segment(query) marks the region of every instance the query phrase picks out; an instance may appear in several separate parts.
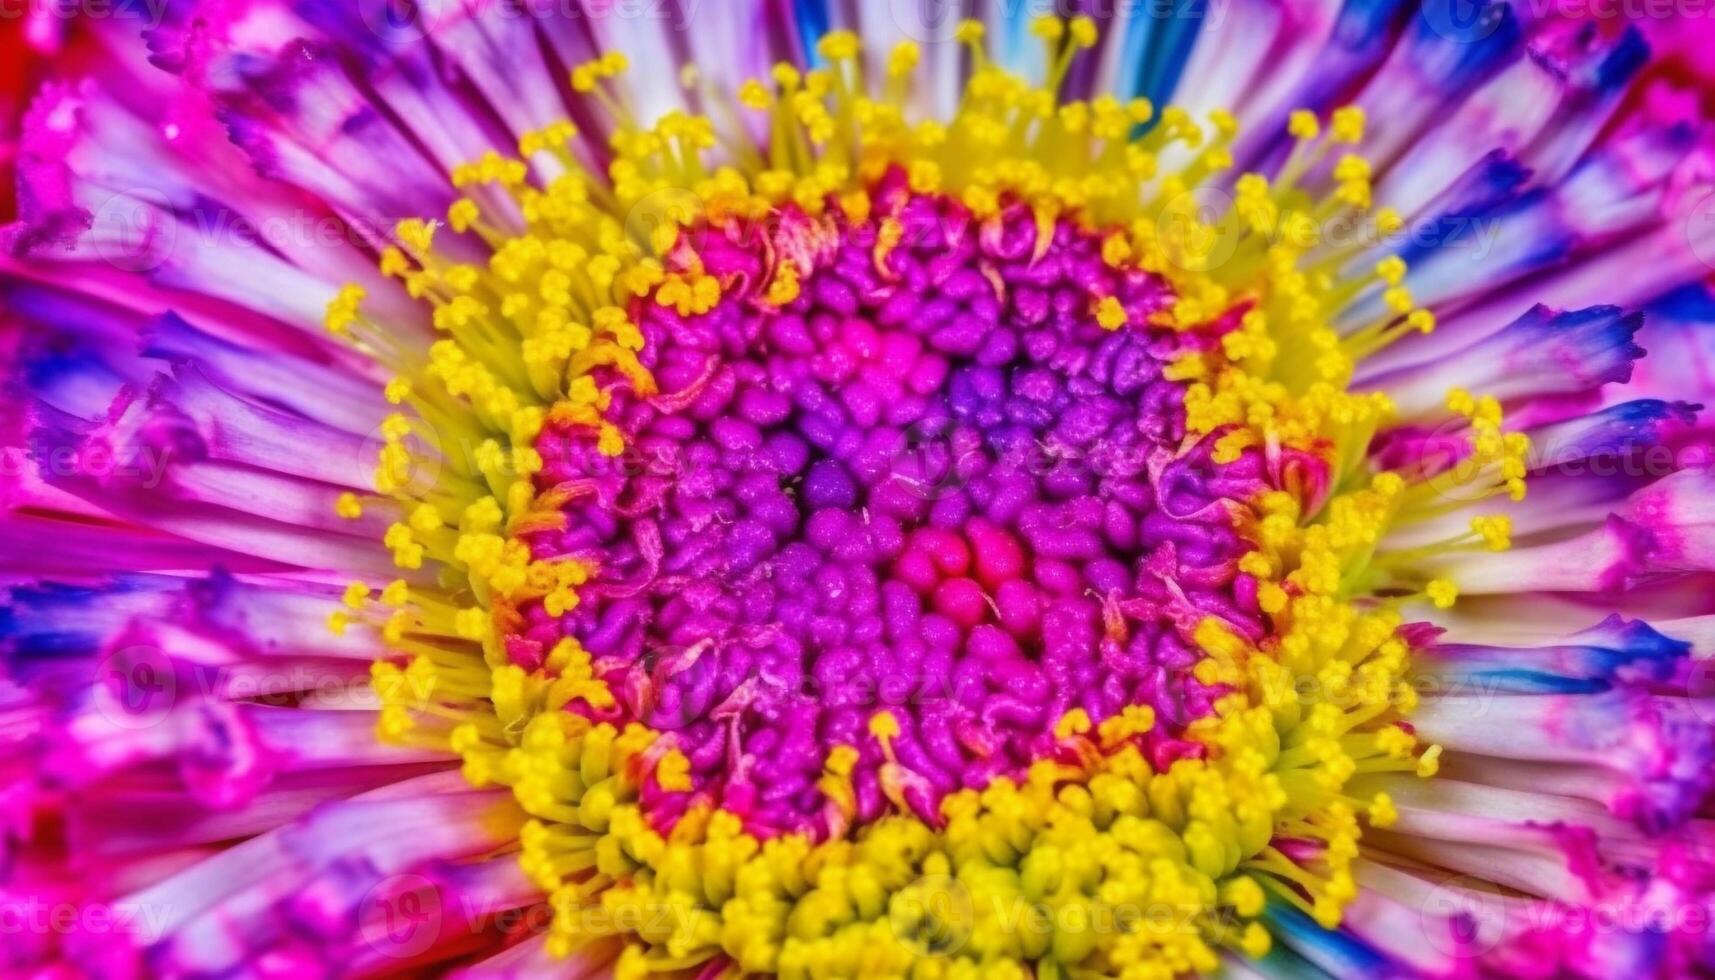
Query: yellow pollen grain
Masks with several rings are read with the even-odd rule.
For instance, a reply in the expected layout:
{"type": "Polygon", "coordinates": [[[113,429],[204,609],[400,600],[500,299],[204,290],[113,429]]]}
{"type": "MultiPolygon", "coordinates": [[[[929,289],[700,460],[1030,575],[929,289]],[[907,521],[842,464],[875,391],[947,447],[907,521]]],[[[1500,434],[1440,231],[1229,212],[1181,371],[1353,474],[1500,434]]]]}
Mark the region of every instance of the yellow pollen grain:
{"type": "Polygon", "coordinates": [[[356,494],[349,492],[341,492],[335,500],[335,514],[339,517],[346,520],[356,520],[362,517],[363,513],[362,503],[356,494]]]}
{"type": "Polygon", "coordinates": [[[1437,579],[1429,582],[1425,589],[1426,594],[1437,609],[1450,609],[1455,604],[1458,594],[1457,586],[1449,580],[1443,579],[1437,579]]]}
{"type": "Polygon", "coordinates": [[[1097,322],[1104,330],[1116,330],[1128,323],[1128,315],[1125,309],[1115,297],[1108,296],[1102,298],[1097,304],[1095,313],[1097,322]]]}

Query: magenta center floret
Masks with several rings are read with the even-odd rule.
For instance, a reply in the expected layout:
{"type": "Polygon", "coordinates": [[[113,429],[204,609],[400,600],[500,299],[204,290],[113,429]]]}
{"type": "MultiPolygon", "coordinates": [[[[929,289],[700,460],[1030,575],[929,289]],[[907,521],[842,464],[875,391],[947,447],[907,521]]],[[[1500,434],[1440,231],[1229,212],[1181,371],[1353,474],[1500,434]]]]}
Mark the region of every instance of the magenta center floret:
{"type": "Polygon", "coordinates": [[[603,455],[589,426],[553,426],[541,436],[542,486],[572,488],[562,529],[529,536],[537,557],[577,556],[600,564],[578,607],[557,619],[533,605],[510,649],[528,661],[568,634],[583,643],[618,702],[604,711],[579,700],[570,709],[613,721],[640,721],[667,735],[690,762],[691,792],[646,785],[644,803],[663,826],[697,802],[723,805],[760,835],[792,830],[837,834],[847,820],[817,786],[834,746],[855,747],[856,821],[871,820],[900,803],[931,819],[945,794],[1091,749],[1087,740],[1056,738],[1056,723],[1077,708],[1097,724],[1136,704],[1155,710],[1157,727],[1136,740],[1158,765],[1195,749],[1176,736],[1219,694],[1190,676],[1201,655],[1188,638],[1204,615],[1255,623],[1255,598],[1234,566],[1246,547],[1231,525],[1229,504],[1257,488],[1255,457],[1217,466],[1206,441],[1187,451],[1180,385],[1163,378],[1164,363],[1189,341],[1149,323],[1174,297],[1160,277],[1103,262],[1100,237],[1062,218],[1041,243],[1037,216],[1019,204],[981,221],[949,198],[913,194],[895,177],[872,189],[874,209],[867,223],[787,212],[769,227],[705,226],[683,237],[669,267],[699,263],[726,286],[718,306],[691,317],[652,302],[633,310],[660,393],[641,397],[617,371],[598,375],[627,448],[617,459],[603,455]],[[802,272],[799,296],[777,309],[763,299],[787,258],[802,272]],[[891,712],[901,731],[886,747],[869,730],[878,711],[891,712]],[[1095,315],[1105,297],[1117,300],[1128,322],[1108,330],[1095,315]],[[903,233],[896,247],[877,249],[878,228],[890,215],[903,233]]]}

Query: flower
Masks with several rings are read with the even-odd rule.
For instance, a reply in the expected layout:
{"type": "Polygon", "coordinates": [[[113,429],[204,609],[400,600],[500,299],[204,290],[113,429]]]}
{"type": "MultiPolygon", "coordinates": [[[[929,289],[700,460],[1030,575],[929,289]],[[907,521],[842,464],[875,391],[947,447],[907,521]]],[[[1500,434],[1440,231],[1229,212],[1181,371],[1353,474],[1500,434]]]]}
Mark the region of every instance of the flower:
{"type": "Polygon", "coordinates": [[[872,6],[736,3],[664,24],[620,5],[509,3],[377,7],[210,0],[82,23],[24,120],[16,221],[3,231],[6,604],[0,608],[0,868],[10,972],[48,976],[391,974],[1166,977],[1209,972],[1356,975],[1687,975],[1714,967],[1715,868],[1705,840],[1715,739],[1707,671],[1715,545],[1707,426],[1711,143],[1696,92],[1653,64],[1639,33],[1508,6],[1239,3],[1239,10],[921,21],[872,6]]]}

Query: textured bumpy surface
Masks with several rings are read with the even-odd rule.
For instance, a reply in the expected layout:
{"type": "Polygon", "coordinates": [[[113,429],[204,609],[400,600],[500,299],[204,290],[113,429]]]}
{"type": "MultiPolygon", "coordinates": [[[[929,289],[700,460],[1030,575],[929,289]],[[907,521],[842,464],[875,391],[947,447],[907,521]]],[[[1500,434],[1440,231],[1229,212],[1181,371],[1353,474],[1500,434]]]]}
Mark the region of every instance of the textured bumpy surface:
{"type": "Polygon", "coordinates": [[[645,980],[1182,980],[1186,977],[1682,977],[1715,972],[1715,682],[1715,435],[1700,407],[1714,400],[1715,133],[1686,62],[1662,61],[1626,22],[1581,22],[1518,0],[1236,0],[1223,4],[1084,4],[1100,16],[1029,16],[1047,4],[983,3],[972,20],[941,4],[783,0],[414,3],[172,0],[67,21],[31,11],[30,44],[63,48],[21,122],[17,219],[0,231],[0,975],[50,978],[423,976],[645,980]]]}
{"type": "Polygon", "coordinates": [[[705,314],[647,305],[640,316],[644,363],[660,390],[644,394],[611,372],[594,376],[612,400],[602,415],[626,439],[626,452],[609,458],[588,427],[548,427],[541,440],[540,487],[565,495],[566,528],[528,536],[537,559],[579,558],[600,564],[574,612],[558,617],[534,601],[519,610],[527,624],[507,649],[530,668],[564,635],[581,640],[617,703],[575,706],[597,721],[639,721],[670,736],[689,762],[689,786],[644,795],[652,818],[665,827],[694,800],[719,803],[760,834],[810,828],[821,837],[876,818],[895,800],[935,822],[942,797],[1056,755],[1055,723],[1077,707],[1095,724],[1142,707],[1159,720],[1147,753],[1158,767],[1201,749],[1172,736],[1211,709],[1214,690],[1190,675],[1200,656],[1177,628],[1216,614],[1260,637],[1254,579],[1237,575],[1236,507],[1260,487],[1255,463],[1215,465],[1211,443],[1184,456],[1183,383],[1165,380],[1162,368],[1188,348],[1171,330],[1146,327],[1173,299],[1161,277],[1104,263],[1101,236],[1063,220],[1043,226],[1019,203],[984,222],[955,200],[912,193],[899,173],[871,190],[867,220],[786,210],[771,226],[712,225],[694,229],[672,260],[736,284],[705,314]],[[841,813],[816,785],[833,747],[855,751],[855,813],[841,813]],[[872,714],[886,707],[899,728],[887,751],[867,733],[872,714]],[[793,266],[791,286],[770,291],[774,263],[793,266]]]}

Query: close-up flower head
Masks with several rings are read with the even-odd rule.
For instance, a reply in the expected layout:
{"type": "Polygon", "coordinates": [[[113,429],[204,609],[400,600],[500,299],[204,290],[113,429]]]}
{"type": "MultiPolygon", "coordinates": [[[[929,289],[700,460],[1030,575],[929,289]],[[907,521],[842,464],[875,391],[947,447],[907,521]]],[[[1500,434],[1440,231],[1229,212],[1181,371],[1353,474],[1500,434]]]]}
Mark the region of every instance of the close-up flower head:
{"type": "Polygon", "coordinates": [[[36,980],[418,977],[662,980],[1690,977],[1715,975],[1715,44],[1715,3],[1683,0],[0,0],[0,951],[0,977],[36,980]]]}

